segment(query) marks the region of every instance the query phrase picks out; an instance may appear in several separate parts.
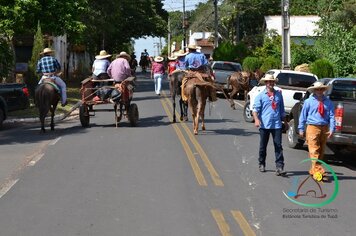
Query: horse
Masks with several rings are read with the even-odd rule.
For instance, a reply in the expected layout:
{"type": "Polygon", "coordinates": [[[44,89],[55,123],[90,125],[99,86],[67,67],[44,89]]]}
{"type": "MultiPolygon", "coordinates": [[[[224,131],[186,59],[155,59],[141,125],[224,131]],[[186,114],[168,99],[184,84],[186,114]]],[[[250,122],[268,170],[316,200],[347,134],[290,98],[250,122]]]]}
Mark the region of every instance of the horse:
{"type": "Polygon", "coordinates": [[[35,93],[35,103],[39,110],[39,117],[41,124],[41,133],[45,133],[44,123],[45,121],[45,117],[50,110],[51,114],[51,122],[50,126],[52,131],[54,130],[54,117],[56,108],[60,98],[59,90],[51,83],[47,82],[43,82],[36,88],[35,93]]]}
{"type": "MultiPolygon", "coordinates": [[[[180,70],[178,70],[169,75],[170,87],[170,92],[173,104],[173,123],[177,122],[176,121],[176,113],[175,115],[176,108],[176,104],[175,99],[176,95],[182,95],[181,94],[181,87],[183,78],[188,74],[184,71],[180,70]]],[[[180,121],[187,121],[188,119],[188,114],[187,116],[188,110],[188,106],[187,102],[184,102],[181,96],[180,97],[179,101],[180,111],[180,121]]]]}
{"type": "Polygon", "coordinates": [[[141,65],[142,71],[142,72],[146,72],[147,67],[149,66],[149,58],[147,56],[141,55],[139,63],[140,67],[141,65]]]}
{"type": "Polygon", "coordinates": [[[199,76],[189,77],[186,81],[184,88],[184,93],[187,97],[188,105],[190,108],[192,114],[193,126],[193,131],[196,136],[198,134],[199,122],[200,117],[202,124],[202,130],[205,130],[204,111],[205,111],[206,101],[210,93],[210,89],[214,87],[213,83],[206,81],[205,82],[202,78],[198,78],[199,76]]]}
{"type": "MultiPolygon", "coordinates": [[[[232,101],[233,97],[239,92],[242,91],[244,92],[244,99],[248,98],[247,97],[247,94],[250,89],[250,86],[253,81],[255,81],[255,74],[250,72],[238,72],[240,71],[232,73],[230,76],[228,76],[227,80],[228,88],[231,84],[232,90],[229,96],[231,101],[232,101]]],[[[231,103],[231,108],[236,109],[234,103],[231,103]]]]}

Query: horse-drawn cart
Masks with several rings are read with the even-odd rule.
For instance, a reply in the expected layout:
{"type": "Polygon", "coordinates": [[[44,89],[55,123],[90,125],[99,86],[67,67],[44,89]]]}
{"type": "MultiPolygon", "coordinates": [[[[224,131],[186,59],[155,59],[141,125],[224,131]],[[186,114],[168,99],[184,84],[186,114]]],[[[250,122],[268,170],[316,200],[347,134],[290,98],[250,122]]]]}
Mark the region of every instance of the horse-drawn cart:
{"type": "Polygon", "coordinates": [[[115,122],[116,128],[123,117],[127,118],[132,126],[136,126],[139,118],[138,108],[136,104],[131,102],[133,96],[134,84],[135,77],[130,77],[120,83],[113,84],[115,83],[112,79],[100,80],[95,80],[91,77],[86,79],[81,82],[81,93],[82,103],[79,108],[79,116],[82,127],[88,127],[90,122],[90,116],[95,116],[95,112],[104,111],[114,111],[115,117],[115,122]],[[103,109],[95,108],[99,105],[102,105],[105,104],[113,104],[113,109],[103,109]],[[97,94],[103,94],[100,99],[96,99],[98,98],[97,94]]]}

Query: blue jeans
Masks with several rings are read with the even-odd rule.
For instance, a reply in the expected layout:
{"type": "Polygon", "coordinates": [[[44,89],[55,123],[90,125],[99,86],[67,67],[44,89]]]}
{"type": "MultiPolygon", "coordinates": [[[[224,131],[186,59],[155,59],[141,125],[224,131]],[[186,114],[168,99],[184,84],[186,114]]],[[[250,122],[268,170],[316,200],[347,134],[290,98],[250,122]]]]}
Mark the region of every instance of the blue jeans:
{"type": "Polygon", "coordinates": [[[259,165],[263,165],[264,166],[266,165],[267,145],[269,140],[270,134],[272,134],[274,146],[275,154],[275,160],[276,168],[284,168],[284,161],[282,143],[282,129],[265,129],[259,128],[260,133],[260,137],[259,156],[259,165]]]}
{"type": "Polygon", "coordinates": [[[157,95],[160,94],[161,90],[161,83],[164,75],[162,74],[156,74],[155,72],[154,76],[155,92],[157,95]]]}

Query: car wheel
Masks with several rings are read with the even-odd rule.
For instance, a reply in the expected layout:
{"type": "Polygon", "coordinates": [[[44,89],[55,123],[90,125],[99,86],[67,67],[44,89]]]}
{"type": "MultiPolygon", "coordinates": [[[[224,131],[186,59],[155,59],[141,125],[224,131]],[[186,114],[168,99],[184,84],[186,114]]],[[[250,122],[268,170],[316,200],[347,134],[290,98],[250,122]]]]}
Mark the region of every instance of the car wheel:
{"type": "Polygon", "coordinates": [[[252,111],[250,109],[250,101],[246,101],[245,105],[244,106],[244,114],[243,112],[244,119],[245,121],[250,123],[254,122],[254,117],[253,119],[252,111]]]}
{"type": "Polygon", "coordinates": [[[5,120],[5,116],[4,112],[0,107],[0,130],[2,127],[3,121],[5,120]]]}
{"type": "Polygon", "coordinates": [[[305,141],[301,139],[299,139],[296,129],[294,119],[291,119],[289,123],[289,128],[287,132],[288,145],[289,147],[294,149],[298,149],[302,148],[305,141]]]}

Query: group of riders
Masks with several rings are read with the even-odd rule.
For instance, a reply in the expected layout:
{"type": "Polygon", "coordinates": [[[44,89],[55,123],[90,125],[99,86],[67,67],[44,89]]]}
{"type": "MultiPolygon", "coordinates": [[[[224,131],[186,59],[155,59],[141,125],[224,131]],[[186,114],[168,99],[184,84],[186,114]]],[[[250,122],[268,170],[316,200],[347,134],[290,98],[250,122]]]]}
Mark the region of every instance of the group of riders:
{"type": "MultiPolygon", "coordinates": [[[[135,55],[130,55],[124,51],[120,52],[112,62],[109,61],[112,55],[107,53],[105,50],[101,50],[99,54],[95,56],[95,59],[92,65],[92,78],[95,80],[100,80],[112,78],[115,83],[120,83],[127,78],[135,75],[135,72],[138,65],[135,55]]],[[[182,50],[172,53],[171,57],[168,57],[167,71],[169,75],[179,71],[185,71],[191,75],[189,76],[197,76],[208,82],[213,82],[210,71],[209,61],[203,53],[197,51],[198,47],[195,45],[188,45],[187,51],[182,50]]],[[[53,56],[54,52],[51,48],[46,48],[39,54],[42,56],[37,63],[36,73],[43,74],[39,82],[40,85],[46,78],[59,87],[61,98],[61,105],[63,106],[67,105],[66,83],[58,76],[61,70],[61,66],[57,59],[53,56]]],[[[145,72],[147,67],[149,67],[151,63],[150,57],[146,49],[141,54],[139,65],[141,66],[143,72],[145,72]]],[[[212,101],[216,100],[215,90],[212,86],[209,97],[212,101]]],[[[97,93],[93,100],[98,100],[103,99],[97,93]]],[[[184,87],[184,80],[182,84],[184,87]]]]}

